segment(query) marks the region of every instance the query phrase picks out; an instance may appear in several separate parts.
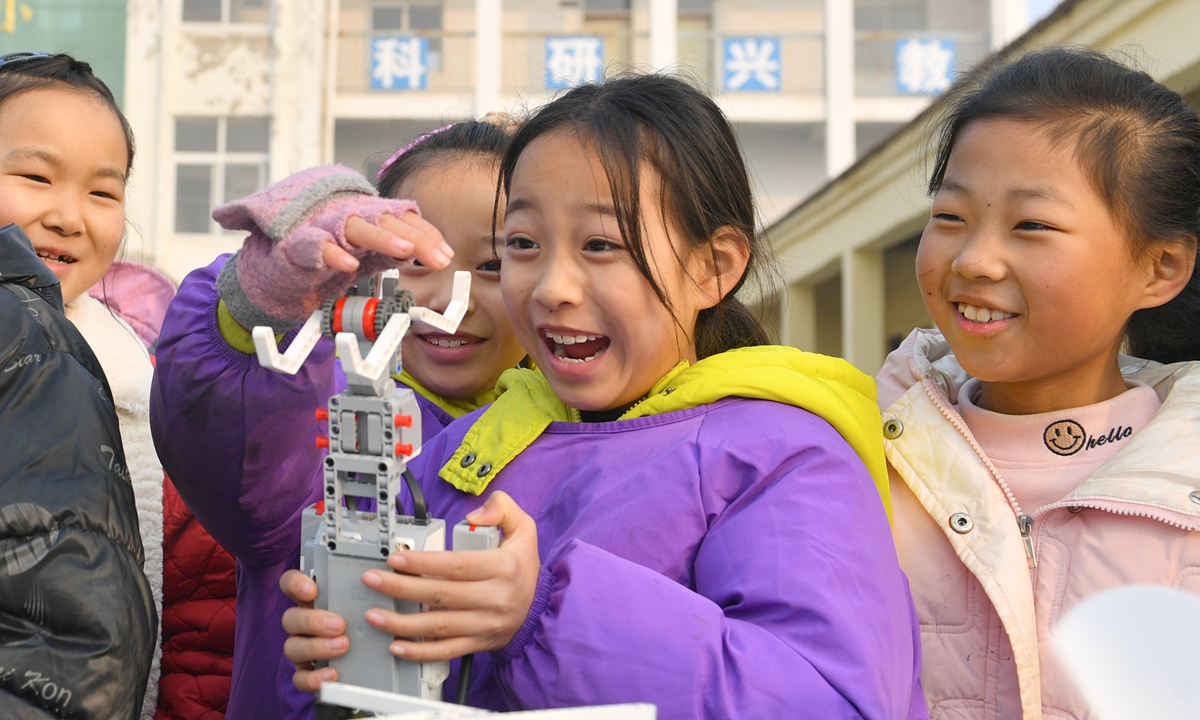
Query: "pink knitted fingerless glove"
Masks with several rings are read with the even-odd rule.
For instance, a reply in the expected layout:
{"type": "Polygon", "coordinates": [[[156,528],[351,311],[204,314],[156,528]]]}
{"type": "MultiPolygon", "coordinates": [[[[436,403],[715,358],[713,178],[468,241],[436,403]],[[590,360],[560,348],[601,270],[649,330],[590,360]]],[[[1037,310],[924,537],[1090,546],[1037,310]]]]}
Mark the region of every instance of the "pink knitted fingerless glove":
{"type": "Polygon", "coordinates": [[[354,216],[376,225],[385,213],[399,218],[407,212],[420,212],[413,201],[380,198],[365,177],[343,166],[333,165],[301,171],[248,197],[213,209],[213,218],[225,229],[250,231],[240,251],[224,265],[217,282],[218,292],[234,319],[247,328],[265,324],[280,334],[300,324],[329,298],[344,293],[360,277],[400,266],[408,262],[349,244],[345,236],[345,224],[354,216]],[[347,273],[326,266],[321,255],[326,243],[335,243],[360,261],[357,272],[347,273]]]}

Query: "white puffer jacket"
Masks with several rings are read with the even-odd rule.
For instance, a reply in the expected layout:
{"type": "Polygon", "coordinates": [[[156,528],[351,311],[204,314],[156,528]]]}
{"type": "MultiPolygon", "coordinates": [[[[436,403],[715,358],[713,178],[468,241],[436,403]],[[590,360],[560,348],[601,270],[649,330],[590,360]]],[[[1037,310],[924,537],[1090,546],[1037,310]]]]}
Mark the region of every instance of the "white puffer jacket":
{"type": "Polygon", "coordinates": [[[163,565],[163,470],[153,445],[149,423],[149,398],[153,369],[148,353],[134,331],[99,302],[85,293],[65,305],[66,314],[83,336],[101,364],[113,394],[120,425],[121,437],[134,491],[144,554],[144,572],[152,590],[159,621],[158,640],[142,711],[142,720],[152,720],[156,711],[161,660],[163,565]]]}

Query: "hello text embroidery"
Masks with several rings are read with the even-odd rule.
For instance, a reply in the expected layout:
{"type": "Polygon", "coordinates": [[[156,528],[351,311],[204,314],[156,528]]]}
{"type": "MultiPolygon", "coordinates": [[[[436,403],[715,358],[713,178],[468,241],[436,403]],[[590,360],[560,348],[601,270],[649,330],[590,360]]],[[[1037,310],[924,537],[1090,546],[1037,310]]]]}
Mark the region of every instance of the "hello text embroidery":
{"type": "Polygon", "coordinates": [[[1057,455],[1064,456],[1073,455],[1084,449],[1090,450],[1096,447],[1126,439],[1132,435],[1134,428],[1127,426],[1118,426],[1109,430],[1107,434],[1099,436],[1088,436],[1085,430],[1081,424],[1073,420],[1065,419],[1051,423],[1045,430],[1043,436],[1044,443],[1049,450],[1057,455]]]}

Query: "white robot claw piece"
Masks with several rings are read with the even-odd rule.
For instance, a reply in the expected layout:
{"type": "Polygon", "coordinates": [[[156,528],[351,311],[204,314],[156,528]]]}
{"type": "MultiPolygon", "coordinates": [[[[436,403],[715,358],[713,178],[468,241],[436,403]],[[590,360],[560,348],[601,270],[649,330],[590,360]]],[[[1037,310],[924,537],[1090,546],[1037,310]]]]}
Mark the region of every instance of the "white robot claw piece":
{"type": "Polygon", "coordinates": [[[373,290],[373,281],[368,278],[360,279],[356,294],[328,301],[322,309],[314,312],[303,325],[286,352],[280,353],[270,327],[254,327],[252,334],[259,362],[263,367],[285,374],[295,374],[312,351],[322,334],[334,336],[343,370],[351,381],[351,388],[364,391],[357,394],[381,394],[383,380],[400,366],[399,346],[413,321],[447,333],[454,333],[465,315],[469,304],[471,278],[469,272],[457,271],[454,275],[451,300],[443,314],[411,304],[411,296],[396,291],[395,279],[383,277],[378,297],[373,290]],[[363,384],[377,391],[370,393],[363,384]]]}

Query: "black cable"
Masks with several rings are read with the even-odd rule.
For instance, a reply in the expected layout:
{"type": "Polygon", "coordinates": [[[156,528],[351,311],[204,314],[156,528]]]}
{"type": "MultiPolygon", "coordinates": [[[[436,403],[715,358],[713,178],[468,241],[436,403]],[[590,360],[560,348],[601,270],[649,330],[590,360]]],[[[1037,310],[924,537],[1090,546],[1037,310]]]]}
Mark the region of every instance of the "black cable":
{"type": "Polygon", "coordinates": [[[414,517],[417,523],[422,524],[427,524],[429,519],[426,502],[422,491],[418,482],[407,466],[403,472],[404,479],[413,500],[414,512],[414,517]]]}
{"type": "Polygon", "coordinates": [[[474,654],[470,654],[462,657],[459,670],[458,684],[456,696],[456,703],[460,705],[467,705],[467,697],[471,682],[473,668],[474,654]]]}

